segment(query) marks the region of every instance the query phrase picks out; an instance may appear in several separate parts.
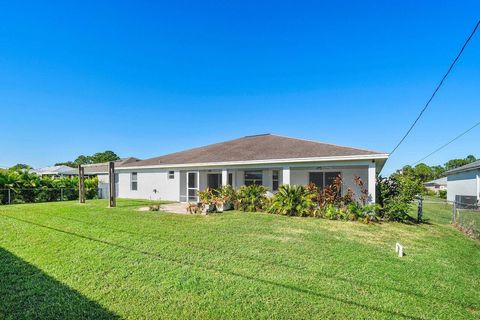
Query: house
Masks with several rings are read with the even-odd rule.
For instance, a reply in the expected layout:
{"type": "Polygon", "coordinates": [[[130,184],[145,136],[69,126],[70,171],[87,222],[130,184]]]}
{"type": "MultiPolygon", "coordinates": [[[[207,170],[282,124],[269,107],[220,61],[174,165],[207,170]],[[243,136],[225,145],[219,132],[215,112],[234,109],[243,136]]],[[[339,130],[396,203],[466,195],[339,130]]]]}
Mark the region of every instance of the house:
{"type": "Polygon", "coordinates": [[[75,169],[71,167],[63,165],[60,165],[56,166],[50,166],[42,168],[36,170],[32,170],[32,172],[40,176],[64,177],[68,177],[78,175],[78,171],[75,169]]]}
{"type": "Polygon", "coordinates": [[[468,164],[445,172],[447,176],[447,201],[455,201],[470,204],[474,204],[480,202],[480,160],[468,164]]]}
{"type": "Polygon", "coordinates": [[[266,186],[271,192],[275,192],[283,184],[294,184],[305,185],[312,182],[321,187],[328,185],[340,174],[345,184],[341,193],[346,193],[348,186],[359,196],[360,189],[353,181],[356,176],[361,177],[368,189],[369,199],[372,203],[376,200],[375,187],[376,176],[380,171],[388,157],[386,153],[280,136],[269,134],[261,134],[209,145],[149,159],[127,163],[116,167],[117,181],[117,197],[178,201],[183,202],[198,201],[197,191],[207,188],[215,188],[229,184],[236,188],[244,185],[257,184],[266,186]]]}
{"type": "MultiPolygon", "coordinates": [[[[84,171],[84,175],[88,177],[92,177],[97,176],[98,178],[99,198],[106,198],[108,195],[108,189],[109,179],[108,174],[109,170],[108,165],[109,167],[109,162],[105,162],[103,163],[99,163],[82,165],[84,171]]],[[[141,160],[134,157],[128,157],[113,161],[116,168],[120,168],[127,164],[137,162],[141,160]]],[[[118,176],[117,174],[114,181],[118,181],[118,176]]]]}
{"type": "Polygon", "coordinates": [[[444,177],[430,181],[424,183],[424,187],[429,190],[433,191],[437,193],[441,190],[446,190],[447,188],[447,177],[444,177]]]}

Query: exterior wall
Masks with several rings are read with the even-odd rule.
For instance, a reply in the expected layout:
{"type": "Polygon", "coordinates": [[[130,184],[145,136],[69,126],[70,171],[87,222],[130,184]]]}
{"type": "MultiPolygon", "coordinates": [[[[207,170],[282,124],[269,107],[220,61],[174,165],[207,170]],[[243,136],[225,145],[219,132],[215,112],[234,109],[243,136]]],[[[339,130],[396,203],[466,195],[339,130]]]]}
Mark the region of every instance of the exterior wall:
{"type": "Polygon", "coordinates": [[[100,191],[99,192],[99,197],[104,199],[107,198],[108,198],[109,186],[109,178],[108,174],[99,174],[97,175],[98,179],[98,187],[100,191]]]}
{"type": "Polygon", "coordinates": [[[180,171],[174,171],[174,179],[168,179],[168,170],[154,169],[143,169],[141,170],[122,171],[118,172],[118,197],[121,198],[146,199],[157,200],[180,201],[180,171]],[[131,190],[131,172],[137,172],[137,190],[131,190]]]}
{"type": "Polygon", "coordinates": [[[478,200],[480,190],[479,189],[479,182],[480,170],[471,170],[473,171],[462,172],[455,174],[449,175],[447,178],[447,201],[455,201],[455,196],[457,195],[476,196],[478,200]]]}
{"type": "MultiPolygon", "coordinates": [[[[263,184],[270,190],[272,190],[272,170],[279,170],[279,185],[283,184],[284,180],[283,174],[285,173],[284,166],[262,164],[264,165],[258,165],[204,168],[181,168],[174,170],[175,174],[175,179],[168,179],[168,169],[131,169],[121,168],[117,171],[118,175],[117,192],[119,198],[131,198],[176,201],[186,201],[186,190],[187,184],[186,173],[189,171],[199,172],[199,190],[204,190],[207,186],[207,173],[217,173],[221,174],[223,170],[227,169],[228,173],[232,173],[234,180],[234,187],[238,188],[244,184],[244,172],[247,170],[261,170],[263,174],[263,184]],[[137,172],[137,190],[131,190],[131,172],[137,172]]],[[[353,180],[355,176],[358,176],[364,181],[366,188],[369,183],[375,182],[375,164],[370,161],[351,161],[351,162],[307,163],[309,164],[295,163],[285,167],[290,169],[290,184],[296,184],[305,185],[309,183],[309,172],[326,172],[330,171],[341,172],[343,178],[344,186],[342,190],[345,193],[349,186],[358,197],[360,194],[360,190],[353,180]]],[[[106,183],[106,187],[108,190],[108,175],[104,175],[106,183]]],[[[375,199],[374,192],[371,200],[375,199]]]]}

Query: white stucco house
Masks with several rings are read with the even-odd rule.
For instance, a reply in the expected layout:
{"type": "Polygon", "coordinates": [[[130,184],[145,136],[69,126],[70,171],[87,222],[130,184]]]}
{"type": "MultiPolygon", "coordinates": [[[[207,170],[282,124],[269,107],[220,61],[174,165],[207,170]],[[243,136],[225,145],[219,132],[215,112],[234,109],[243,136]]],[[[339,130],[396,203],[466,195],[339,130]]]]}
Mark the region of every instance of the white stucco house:
{"type": "MultiPolygon", "coordinates": [[[[271,192],[275,192],[281,184],[294,184],[305,185],[312,182],[321,187],[328,185],[338,174],[342,176],[345,187],[343,193],[350,186],[356,194],[361,193],[353,180],[358,175],[368,187],[370,201],[374,202],[376,198],[375,189],[376,175],[382,168],[388,156],[386,153],[280,136],[268,134],[250,136],[139,161],[132,161],[116,165],[116,190],[118,198],[129,198],[176,201],[183,202],[198,201],[197,192],[208,187],[214,188],[228,184],[236,188],[243,185],[258,184],[266,186],[271,192]]],[[[108,175],[99,173],[99,184],[108,188],[108,175]]]]}
{"type": "Polygon", "coordinates": [[[480,201],[480,160],[460,167],[450,170],[445,173],[447,177],[447,200],[449,201],[466,202],[471,203],[480,201]]]}
{"type": "Polygon", "coordinates": [[[446,190],[447,188],[447,177],[443,177],[438,179],[437,179],[426,182],[423,184],[426,189],[433,191],[437,193],[442,190],[446,190]]]}

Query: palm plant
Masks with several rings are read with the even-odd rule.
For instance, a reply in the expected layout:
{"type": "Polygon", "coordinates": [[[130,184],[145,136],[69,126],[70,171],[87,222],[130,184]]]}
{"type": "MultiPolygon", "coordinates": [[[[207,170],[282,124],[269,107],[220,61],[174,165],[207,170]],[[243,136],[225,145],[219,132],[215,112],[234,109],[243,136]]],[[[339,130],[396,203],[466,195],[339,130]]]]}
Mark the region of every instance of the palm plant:
{"type": "Polygon", "coordinates": [[[237,197],[236,206],[239,210],[253,212],[260,211],[264,208],[266,200],[266,194],[267,190],[265,186],[253,184],[252,185],[240,187],[239,192],[238,190],[237,197]]]}
{"type": "Polygon", "coordinates": [[[277,214],[295,216],[308,216],[313,214],[315,208],[315,204],[313,200],[315,193],[311,189],[301,185],[282,185],[274,197],[271,205],[268,211],[277,214]]]}

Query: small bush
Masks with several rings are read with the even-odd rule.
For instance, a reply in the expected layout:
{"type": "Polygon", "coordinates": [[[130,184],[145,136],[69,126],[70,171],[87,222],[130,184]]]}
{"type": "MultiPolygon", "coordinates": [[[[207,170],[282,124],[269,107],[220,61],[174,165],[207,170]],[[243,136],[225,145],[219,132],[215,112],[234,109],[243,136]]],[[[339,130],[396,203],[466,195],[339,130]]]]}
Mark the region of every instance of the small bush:
{"type": "Polygon", "coordinates": [[[267,212],[284,215],[299,216],[308,216],[313,215],[314,207],[313,197],[316,196],[307,188],[300,185],[282,185],[273,198],[267,212]]]}
{"type": "Polygon", "coordinates": [[[439,190],[438,194],[439,198],[443,199],[447,199],[447,190],[439,190]]]}
{"type": "Polygon", "coordinates": [[[237,193],[237,199],[235,203],[235,207],[239,210],[247,212],[252,212],[261,211],[265,208],[268,201],[266,195],[267,190],[265,186],[258,185],[252,184],[254,185],[244,186],[240,187],[237,193]]]}

